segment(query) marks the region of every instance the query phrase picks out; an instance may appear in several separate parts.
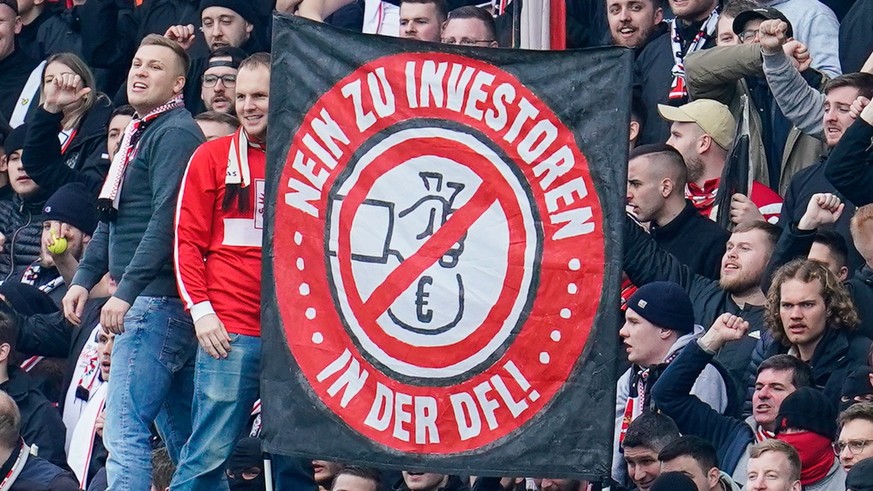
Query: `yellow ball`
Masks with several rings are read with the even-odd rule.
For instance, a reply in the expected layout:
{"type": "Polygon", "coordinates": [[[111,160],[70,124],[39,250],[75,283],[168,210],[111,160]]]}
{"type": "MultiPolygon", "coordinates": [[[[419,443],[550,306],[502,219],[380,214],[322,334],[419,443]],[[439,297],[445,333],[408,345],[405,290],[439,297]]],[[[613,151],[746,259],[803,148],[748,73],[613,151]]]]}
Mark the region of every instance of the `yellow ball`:
{"type": "Polygon", "coordinates": [[[53,237],[54,240],[47,248],[52,254],[59,255],[63,254],[66,250],[68,245],[66,238],[62,237],[53,237]]]}

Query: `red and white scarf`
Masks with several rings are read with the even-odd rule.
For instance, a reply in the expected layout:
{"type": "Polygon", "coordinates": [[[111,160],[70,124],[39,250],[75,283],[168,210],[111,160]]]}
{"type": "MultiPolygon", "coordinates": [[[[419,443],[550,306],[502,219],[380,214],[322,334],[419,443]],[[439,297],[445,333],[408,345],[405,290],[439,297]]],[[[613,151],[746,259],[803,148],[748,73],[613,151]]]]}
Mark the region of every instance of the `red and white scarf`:
{"type": "Polygon", "coordinates": [[[98,389],[86,406],[74,429],[67,462],[77,478],[81,489],[87,489],[89,469],[92,457],[97,426],[97,421],[105,406],[108,384],[103,383],[98,389]]]}
{"type": "Polygon", "coordinates": [[[684,59],[687,55],[702,49],[706,42],[715,35],[719,14],[717,8],[712,11],[707,19],[703,23],[700,29],[689,45],[687,50],[683,53],[682,42],[682,38],[679,32],[678,25],[679,20],[675,18],[670,21],[670,32],[674,62],[672,70],[673,80],[672,86],[668,97],[672,100],[681,100],[687,98],[687,90],[685,78],[684,59]]]}
{"type": "Polygon", "coordinates": [[[17,478],[24,468],[32,452],[31,448],[22,441],[21,441],[18,455],[12,467],[0,482],[0,491],[7,491],[11,489],[17,478]]]}
{"type": "Polygon", "coordinates": [[[233,135],[229,150],[225,184],[228,185],[238,185],[242,188],[248,187],[251,183],[250,169],[248,161],[248,147],[263,149],[263,145],[249,140],[245,131],[240,127],[233,135]]]}
{"type": "Polygon", "coordinates": [[[173,109],[184,107],[184,102],[182,96],[178,95],[164,104],[156,108],[144,116],[135,115],[126,128],[118,151],[115,155],[98,198],[98,210],[101,214],[101,220],[111,220],[118,208],[121,191],[127,167],[137,154],[139,140],[149,124],[162,114],[173,109]]]}

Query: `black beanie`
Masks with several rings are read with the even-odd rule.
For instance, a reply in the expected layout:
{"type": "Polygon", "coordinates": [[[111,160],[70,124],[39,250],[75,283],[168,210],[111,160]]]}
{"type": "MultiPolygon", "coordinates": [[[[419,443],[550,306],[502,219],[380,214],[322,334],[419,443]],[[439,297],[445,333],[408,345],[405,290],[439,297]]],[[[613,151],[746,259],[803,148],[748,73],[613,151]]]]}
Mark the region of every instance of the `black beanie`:
{"type": "Polygon", "coordinates": [[[797,390],[784,399],[779,409],[777,420],[777,433],[789,428],[794,428],[813,432],[833,440],[837,432],[837,413],[835,405],[818,388],[804,387],[797,390]]]}
{"type": "Polygon", "coordinates": [[[868,366],[861,366],[852,371],[846,378],[842,387],[841,393],[840,412],[846,409],[851,405],[855,403],[855,397],[860,396],[864,396],[873,394],[873,386],[870,381],[870,375],[873,374],[873,369],[868,366]]]}
{"type": "Polygon", "coordinates": [[[97,226],[97,219],[96,202],[93,195],[89,193],[83,183],[73,182],[60,187],[47,201],[43,209],[43,220],[56,220],[74,226],[87,235],[92,235],[97,226]]]}
{"type": "Polygon", "coordinates": [[[694,314],[692,305],[687,292],[676,283],[665,281],[657,281],[642,286],[631,296],[627,303],[627,307],[657,327],[674,330],[682,334],[692,333],[694,326],[694,314]]]}
{"type": "Polygon", "coordinates": [[[654,481],[649,489],[651,491],[697,491],[697,486],[691,478],[681,472],[676,471],[663,473],[654,481]]]}
{"type": "Polygon", "coordinates": [[[848,473],[846,479],[845,484],[847,491],[873,491],[873,459],[869,458],[860,461],[854,465],[848,473]]]}
{"type": "Polygon", "coordinates": [[[11,130],[3,142],[3,147],[6,154],[10,154],[15,151],[23,149],[27,131],[27,124],[23,124],[11,130]]]}
{"type": "Polygon", "coordinates": [[[222,7],[232,10],[238,14],[251,24],[257,24],[258,17],[253,7],[250,0],[200,0],[200,9],[201,15],[206,8],[213,7],[222,7]]]}

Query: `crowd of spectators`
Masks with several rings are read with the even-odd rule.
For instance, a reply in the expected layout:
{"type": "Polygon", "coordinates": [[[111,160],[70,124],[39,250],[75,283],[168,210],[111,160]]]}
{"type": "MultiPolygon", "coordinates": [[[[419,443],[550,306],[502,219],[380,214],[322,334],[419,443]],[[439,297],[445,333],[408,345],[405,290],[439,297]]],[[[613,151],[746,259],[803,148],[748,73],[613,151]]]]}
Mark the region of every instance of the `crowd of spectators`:
{"type": "Polygon", "coordinates": [[[623,347],[616,380],[614,452],[610,475],[602,480],[456,476],[413,470],[395,472],[336,462],[271,455],[266,467],[259,438],[261,228],[269,102],[271,12],[299,15],[351,30],[488,49],[511,49],[513,2],[479,5],[473,0],[0,0],[0,476],[0,489],[237,490],[287,489],[435,491],[540,489],[544,491],[633,490],[873,491],[873,247],[873,0],[567,0],[568,46],[619,46],[632,50],[635,58],[628,136],[627,176],[627,211],[623,231],[622,322],[614,330],[623,347]]]}

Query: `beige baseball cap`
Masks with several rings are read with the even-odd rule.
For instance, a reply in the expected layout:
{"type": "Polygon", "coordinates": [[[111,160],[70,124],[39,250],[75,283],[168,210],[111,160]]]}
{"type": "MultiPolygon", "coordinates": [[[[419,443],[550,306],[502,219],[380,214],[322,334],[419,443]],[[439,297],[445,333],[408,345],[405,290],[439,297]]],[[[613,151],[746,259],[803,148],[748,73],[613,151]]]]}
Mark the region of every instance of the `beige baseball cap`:
{"type": "Polygon", "coordinates": [[[728,107],[720,102],[709,99],[698,99],[684,105],[677,107],[659,104],[658,109],[659,113],[664,119],[672,122],[695,123],[702,128],[705,133],[710,135],[719,146],[725,149],[729,149],[733,141],[736,123],[728,107]]]}

